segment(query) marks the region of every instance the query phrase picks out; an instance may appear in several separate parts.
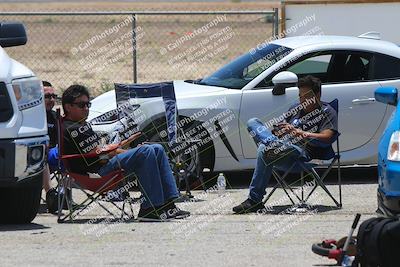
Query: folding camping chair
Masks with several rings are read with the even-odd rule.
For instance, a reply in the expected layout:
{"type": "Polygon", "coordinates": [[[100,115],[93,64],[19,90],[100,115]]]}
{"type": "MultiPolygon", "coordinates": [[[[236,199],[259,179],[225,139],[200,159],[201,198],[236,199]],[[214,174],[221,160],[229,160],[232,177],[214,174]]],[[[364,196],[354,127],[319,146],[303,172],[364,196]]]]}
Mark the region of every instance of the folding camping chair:
{"type": "MultiPolygon", "coordinates": [[[[170,159],[171,167],[174,173],[178,178],[177,184],[178,188],[181,181],[185,181],[186,192],[186,196],[192,197],[190,190],[189,176],[192,174],[188,169],[188,165],[184,158],[187,148],[200,142],[200,140],[191,139],[187,138],[183,131],[183,129],[179,127],[177,121],[179,118],[173,82],[161,82],[163,83],[143,84],[115,84],[115,89],[117,102],[117,106],[120,107],[132,99],[137,98],[149,98],[162,97],[165,109],[166,127],[166,133],[168,138],[168,142],[152,142],[161,144],[165,147],[170,159]],[[177,147],[181,147],[178,150],[177,147]]],[[[205,186],[200,168],[200,163],[198,160],[198,164],[195,167],[194,175],[199,179],[205,190],[205,186]]]]}
{"type": "Polygon", "coordinates": [[[74,188],[78,189],[86,195],[86,198],[76,206],[72,206],[72,194],[59,194],[58,205],[58,222],[60,223],[64,222],[68,219],[71,221],[84,211],[89,208],[91,204],[95,202],[110,215],[117,219],[126,216],[133,219],[134,215],[132,205],[136,201],[130,197],[129,192],[125,191],[122,195],[123,201],[122,207],[120,207],[113,201],[109,201],[117,210],[121,212],[121,216],[117,217],[113,212],[98,200],[107,200],[107,192],[115,190],[126,184],[126,178],[122,169],[114,171],[105,176],[95,175],[85,175],[71,172],[69,167],[68,160],[71,159],[83,157],[87,158],[96,157],[97,153],[87,154],[63,155],[63,119],[60,114],[60,110],[58,108],[57,113],[59,146],[58,144],[59,166],[60,180],[58,184],[58,192],[66,192],[74,188]],[[69,210],[65,214],[62,214],[62,209],[65,201],[69,210]],[[125,212],[125,207],[126,203],[130,207],[131,216],[125,212]],[[62,161],[64,168],[60,165],[62,161]]]}
{"type": "MultiPolygon", "coordinates": [[[[339,139],[340,133],[336,133],[329,144],[321,142],[315,139],[308,140],[313,144],[324,148],[325,154],[318,159],[312,159],[315,160],[322,161],[322,164],[315,162],[306,162],[301,158],[294,161],[290,167],[286,168],[277,164],[273,169],[272,174],[277,183],[274,186],[263,202],[265,204],[271,197],[278,187],[281,187],[293,205],[298,205],[298,207],[308,207],[307,202],[319,185],[323,190],[334,202],[337,208],[342,208],[341,176],[339,139]],[[337,178],[339,193],[339,200],[335,198],[326,186],[324,180],[336,163],[337,169],[337,178]],[[301,196],[285,181],[286,177],[292,173],[300,174],[301,186],[301,196]],[[304,194],[304,172],[311,176],[315,183],[315,184],[305,198],[304,194]],[[317,173],[316,168],[321,168],[326,166],[326,169],[321,176],[317,173]],[[298,204],[293,200],[290,193],[298,200],[298,204]],[[336,141],[336,152],[333,150],[332,146],[336,141]],[[283,176],[279,174],[283,172],[283,176]]],[[[332,102],[328,103],[336,112],[338,115],[338,99],[334,99],[332,102]]]]}

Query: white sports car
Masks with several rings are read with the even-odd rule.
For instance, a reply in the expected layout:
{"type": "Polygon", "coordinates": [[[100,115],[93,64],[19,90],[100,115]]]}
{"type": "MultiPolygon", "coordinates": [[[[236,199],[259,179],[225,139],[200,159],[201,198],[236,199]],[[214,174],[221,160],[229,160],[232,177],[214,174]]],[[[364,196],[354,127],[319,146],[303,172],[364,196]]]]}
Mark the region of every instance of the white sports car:
{"type": "MultiPolygon", "coordinates": [[[[253,169],[255,165],[256,153],[256,146],[246,128],[246,123],[250,118],[257,117],[268,123],[281,115],[294,103],[298,101],[298,89],[295,84],[298,78],[308,75],[316,76],[322,80],[322,100],[327,102],[339,98],[339,117],[340,145],[342,165],[352,166],[365,165],[369,166],[377,164],[377,147],[379,139],[393,108],[377,103],[374,97],[374,92],[378,87],[389,86],[400,88],[400,47],[392,43],[379,40],[379,35],[375,33],[368,33],[358,37],[326,36],[308,36],[285,38],[258,45],[256,49],[237,58],[206,78],[195,81],[173,81],[180,118],[190,118],[194,123],[194,128],[208,132],[196,137],[203,142],[190,152],[193,163],[199,160],[203,168],[208,168],[213,171],[229,171],[253,169]]],[[[134,99],[135,103],[141,112],[140,129],[144,130],[153,139],[159,139],[165,127],[165,111],[161,99],[134,99]]],[[[107,120],[100,122],[96,119],[102,114],[116,109],[115,91],[109,91],[93,100],[89,116],[95,131],[110,131],[117,120],[115,116],[109,116],[107,120]]]]}

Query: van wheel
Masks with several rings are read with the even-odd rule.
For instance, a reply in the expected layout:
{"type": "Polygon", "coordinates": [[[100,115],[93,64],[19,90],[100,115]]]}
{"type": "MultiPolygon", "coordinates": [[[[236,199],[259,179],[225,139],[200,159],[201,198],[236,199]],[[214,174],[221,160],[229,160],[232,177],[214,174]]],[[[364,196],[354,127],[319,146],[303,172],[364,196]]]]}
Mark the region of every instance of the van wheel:
{"type": "Polygon", "coordinates": [[[40,203],[40,199],[42,187],[42,174],[41,174],[29,179],[29,181],[23,182],[17,186],[13,187],[5,188],[0,188],[0,223],[5,224],[24,224],[29,223],[35,218],[39,208],[40,203]]]}

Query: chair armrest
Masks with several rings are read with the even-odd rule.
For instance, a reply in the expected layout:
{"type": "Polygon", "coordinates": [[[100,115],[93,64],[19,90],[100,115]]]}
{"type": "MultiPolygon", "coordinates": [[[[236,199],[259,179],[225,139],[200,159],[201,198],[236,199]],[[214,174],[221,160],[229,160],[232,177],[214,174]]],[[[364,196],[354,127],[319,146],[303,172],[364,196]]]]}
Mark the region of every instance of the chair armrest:
{"type": "Polygon", "coordinates": [[[94,158],[99,156],[102,154],[108,153],[113,151],[119,148],[124,145],[128,144],[128,143],[133,141],[138,138],[141,134],[141,132],[139,132],[139,133],[133,136],[132,137],[128,142],[125,142],[125,144],[122,144],[122,142],[115,144],[111,144],[107,145],[105,149],[97,150],[94,152],[92,152],[84,154],[76,154],[64,155],[60,158],[63,159],[75,159],[83,157],[84,158],[94,158]]]}
{"type": "Polygon", "coordinates": [[[84,157],[85,158],[94,158],[99,156],[99,154],[95,152],[91,152],[93,153],[80,154],[76,154],[64,155],[60,158],[63,159],[75,159],[84,157]]]}
{"type": "Polygon", "coordinates": [[[330,142],[328,143],[321,141],[315,138],[307,138],[307,141],[312,145],[324,148],[330,147],[335,141],[337,141],[340,134],[339,132],[335,131],[335,133],[332,137],[330,142]]]}
{"type": "Polygon", "coordinates": [[[330,147],[333,144],[331,143],[327,143],[319,140],[315,138],[307,138],[307,143],[312,145],[324,148],[330,147]]]}

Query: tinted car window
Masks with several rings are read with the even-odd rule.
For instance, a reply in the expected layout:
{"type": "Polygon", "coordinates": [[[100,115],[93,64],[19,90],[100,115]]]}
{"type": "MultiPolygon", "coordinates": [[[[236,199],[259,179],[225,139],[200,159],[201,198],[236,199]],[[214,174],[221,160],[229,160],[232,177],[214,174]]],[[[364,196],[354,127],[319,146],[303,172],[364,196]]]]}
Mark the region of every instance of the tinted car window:
{"type": "Polygon", "coordinates": [[[346,62],[343,68],[344,72],[343,73],[343,77],[338,81],[341,82],[354,82],[361,81],[370,80],[369,73],[370,59],[371,61],[372,55],[370,54],[366,54],[352,53],[347,56],[346,61],[346,62]]]}
{"type": "Polygon", "coordinates": [[[242,88],[262,72],[289,54],[292,50],[292,49],[274,44],[269,44],[261,48],[245,54],[232,61],[211,75],[198,82],[200,84],[230,88],[235,89],[240,89],[242,88]]]}
{"type": "Polygon", "coordinates": [[[305,58],[303,58],[296,62],[286,68],[283,68],[273,73],[257,85],[256,88],[272,87],[273,85],[272,80],[273,76],[282,71],[287,70],[296,74],[300,78],[308,75],[312,75],[321,79],[322,83],[335,83],[354,82],[367,81],[372,79],[371,70],[372,54],[370,53],[355,51],[325,51],[313,55],[309,55],[305,58]]]}
{"type": "Polygon", "coordinates": [[[376,54],[373,68],[374,70],[374,78],[378,80],[387,79],[395,79],[400,78],[400,59],[389,56],[378,54],[376,54]]]}
{"type": "Polygon", "coordinates": [[[295,64],[287,69],[287,70],[292,72],[298,75],[307,74],[314,74],[321,73],[319,74],[325,73],[327,72],[329,64],[331,57],[331,55],[317,55],[319,56],[312,57],[304,60],[295,64]]]}
{"type": "Polygon", "coordinates": [[[260,88],[271,87],[273,86],[272,79],[276,74],[280,72],[285,70],[290,71],[296,74],[299,78],[303,77],[307,75],[312,75],[317,77],[321,79],[321,81],[325,82],[327,78],[327,74],[330,63],[333,54],[326,53],[322,54],[323,53],[318,52],[301,59],[297,62],[293,62],[293,64],[284,67],[270,75],[256,86],[256,88],[260,88]]]}

